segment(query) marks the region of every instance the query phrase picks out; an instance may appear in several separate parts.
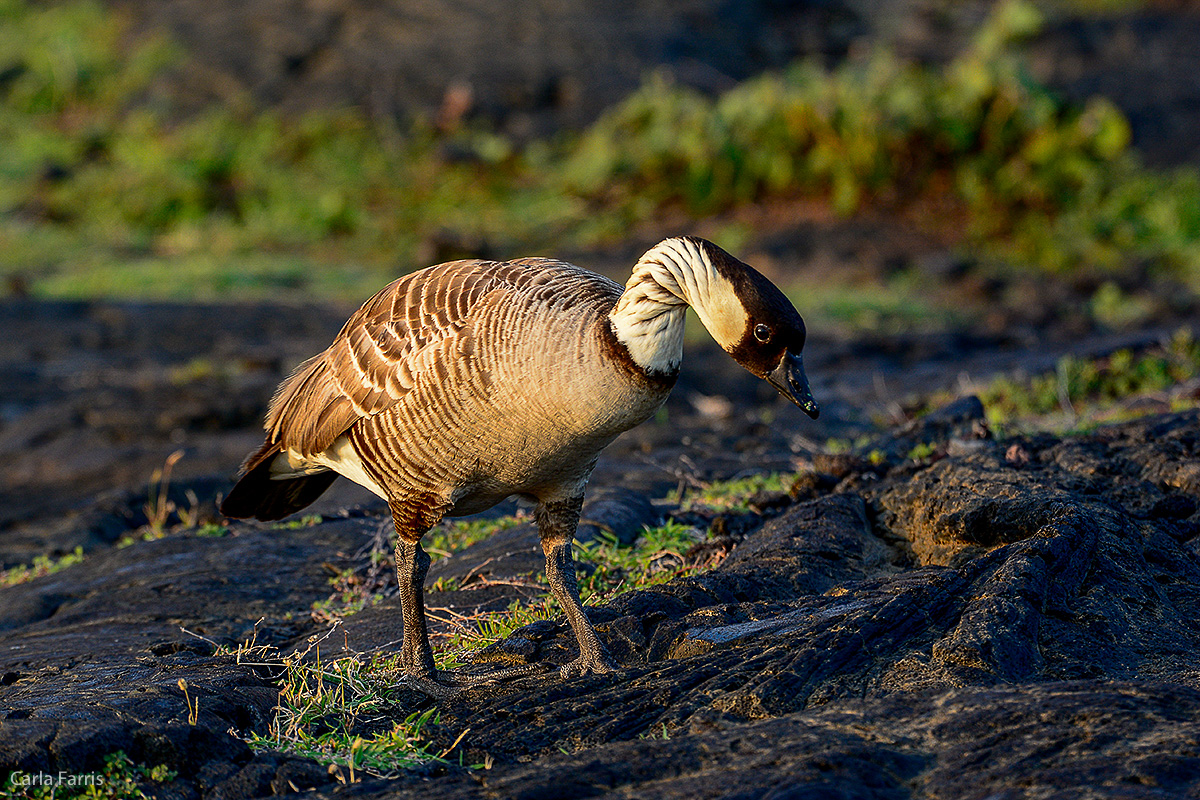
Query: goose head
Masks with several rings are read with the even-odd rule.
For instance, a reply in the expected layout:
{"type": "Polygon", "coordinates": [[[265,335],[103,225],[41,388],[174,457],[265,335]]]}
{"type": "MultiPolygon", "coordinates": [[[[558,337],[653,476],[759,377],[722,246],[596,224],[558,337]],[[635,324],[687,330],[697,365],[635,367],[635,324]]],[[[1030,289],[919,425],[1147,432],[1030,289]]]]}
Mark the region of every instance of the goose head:
{"type": "Polygon", "coordinates": [[[818,417],[819,407],[813,397],[803,365],[802,352],[807,337],[803,320],[792,304],[774,284],[759,272],[706,240],[694,240],[700,243],[716,277],[709,285],[709,295],[694,305],[701,320],[717,342],[735,361],[752,374],[767,381],[814,420],[818,417]]]}

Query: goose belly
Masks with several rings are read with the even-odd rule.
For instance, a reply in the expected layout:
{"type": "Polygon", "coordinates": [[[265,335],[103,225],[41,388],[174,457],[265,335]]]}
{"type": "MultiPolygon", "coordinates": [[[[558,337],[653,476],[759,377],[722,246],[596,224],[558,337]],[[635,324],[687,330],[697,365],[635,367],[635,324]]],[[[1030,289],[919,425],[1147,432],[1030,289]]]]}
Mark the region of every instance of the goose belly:
{"type": "Polygon", "coordinates": [[[573,496],[581,491],[601,451],[621,433],[649,418],[661,405],[667,394],[638,391],[619,378],[585,387],[568,382],[494,398],[479,419],[473,435],[461,443],[465,466],[470,467],[454,494],[454,514],[476,513],[513,494],[549,499],[573,496]]]}
{"type": "Polygon", "coordinates": [[[378,493],[379,484],[390,494],[435,498],[452,515],[477,513],[515,494],[546,500],[574,496],[582,490],[601,450],[624,431],[649,418],[665,400],[667,391],[649,391],[616,372],[539,381],[527,373],[522,380],[496,381],[486,396],[469,393],[440,395],[438,413],[429,413],[432,399],[416,391],[382,415],[360,421],[351,437],[360,460],[371,464],[367,470],[345,458],[332,469],[378,493]],[[371,473],[375,487],[361,480],[358,473],[371,473]]]}

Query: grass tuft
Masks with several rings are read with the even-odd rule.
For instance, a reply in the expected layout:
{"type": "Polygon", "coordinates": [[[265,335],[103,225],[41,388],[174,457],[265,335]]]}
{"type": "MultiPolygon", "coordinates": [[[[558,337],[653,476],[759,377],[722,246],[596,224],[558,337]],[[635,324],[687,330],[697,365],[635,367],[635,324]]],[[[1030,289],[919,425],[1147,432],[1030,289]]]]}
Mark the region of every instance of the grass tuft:
{"type": "Polygon", "coordinates": [[[699,510],[718,511],[750,511],[753,499],[757,496],[766,493],[787,493],[797,477],[796,473],[769,472],[723,481],[715,481],[685,492],[680,499],[681,508],[685,511],[699,510]]]}
{"type": "Polygon", "coordinates": [[[1123,349],[1101,358],[1089,359],[1066,356],[1059,361],[1054,371],[1036,375],[1000,376],[978,390],[992,429],[1001,432],[1021,429],[1084,430],[1097,424],[1164,410],[1196,407],[1200,400],[1200,388],[1195,384],[1200,375],[1200,345],[1189,328],[1182,328],[1161,345],[1141,352],[1123,349]]]}
{"type": "Polygon", "coordinates": [[[19,565],[0,572],[0,587],[14,586],[38,578],[53,574],[84,561],[83,547],[77,546],[73,551],[56,558],[48,555],[43,555],[35,557],[30,565],[19,565]]]}
{"type": "Polygon", "coordinates": [[[562,611],[554,597],[543,595],[532,600],[513,600],[506,609],[500,611],[480,612],[469,616],[454,614],[449,618],[438,617],[439,621],[449,624],[449,631],[431,633],[431,641],[440,642],[434,654],[438,669],[452,670],[463,667],[471,663],[472,654],[504,639],[520,628],[537,621],[556,619],[562,611]]]}
{"type": "Polygon", "coordinates": [[[245,739],[254,750],[268,750],[311,759],[321,764],[345,768],[349,782],[354,782],[357,776],[392,777],[404,770],[436,761],[439,757],[422,738],[420,730],[432,721],[436,722],[436,709],[411,714],[398,722],[389,718],[389,679],[399,675],[397,655],[375,656],[364,661],[352,656],[322,663],[318,652],[314,663],[307,663],[295,657],[284,658],[279,701],[274,719],[265,734],[251,733],[245,739]]]}
{"type": "Polygon", "coordinates": [[[342,656],[329,661],[321,658],[320,645],[328,635],[312,640],[305,650],[284,654],[253,639],[234,648],[218,647],[217,653],[234,657],[240,663],[269,669],[276,673],[280,692],[275,714],[265,733],[249,732],[242,736],[255,751],[272,751],[309,759],[326,766],[343,782],[353,783],[365,776],[387,778],[415,768],[448,763],[445,759],[455,747],[437,751],[421,733],[427,726],[438,723],[436,708],[399,717],[392,697],[401,671],[399,653],[342,656]]]}
{"type": "Polygon", "coordinates": [[[692,574],[715,565],[688,561],[687,553],[707,537],[707,532],[670,520],[659,527],[646,528],[631,546],[625,546],[607,533],[590,542],[576,543],[576,560],[592,567],[592,572],[579,580],[581,599],[586,604],[596,604],[607,601],[624,591],[646,588],[668,582],[674,578],[692,574]]]}

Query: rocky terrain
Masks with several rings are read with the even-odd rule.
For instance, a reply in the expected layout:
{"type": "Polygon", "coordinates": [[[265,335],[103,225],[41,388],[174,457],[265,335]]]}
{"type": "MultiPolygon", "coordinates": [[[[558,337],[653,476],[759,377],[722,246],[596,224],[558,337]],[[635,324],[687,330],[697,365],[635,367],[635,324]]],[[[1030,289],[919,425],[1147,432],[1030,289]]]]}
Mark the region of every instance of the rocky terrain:
{"type": "MultiPolygon", "coordinates": [[[[133,478],[179,442],[187,448],[172,494],[185,509],[191,489],[202,521],[255,432],[256,417],[277,376],[337,327],[339,309],[297,314],[223,312],[221,333],[211,333],[212,309],[98,304],[40,308],[55,325],[40,324],[25,301],[12,301],[6,311],[24,324],[8,348],[42,347],[40,360],[5,362],[26,405],[23,424],[8,425],[10,475],[27,476],[5,496],[5,560],[15,564],[31,553],[85,547],[83,563],[0,591],[0,768],[31,773],[88,772],[114,751],[178,773],[170,783],[142,785],[151,796],[247,798],[316,788],[318,796],[557,797],[1017,797],[1075,791],[1098,797],[1179,797],[1200,793],[1200,413],[1166,413],[1076,436],[990,437],[979,402],[968,396],[912,424],[879,431],[859,456],[821,454],[824,436],[865,430],[871,384],[929,383],[961,366],[1055,357],[1050,343],[1033,353],[984,339],[900,337],[890,356],[874,345],[814,338],[810,371],[827,410],[820,428],[776,400],[720,353],[693,351],[666,418],[633,431],[608,450],[592,484],[598,498],[617,489],[660,499],[678,485],[770,469],[801,469],[791,493],[760,498],[745,512],[685,514],[658,503],[653,509],[723,531],[724,560],[713,570],[622,595],[589,611],[620,670],[563,683],[549,669],[570,659],[571,636],[562,621],[536,621],[485,652],[489,662],[544,665],[545,674],[470,690],[438,703],[439,721],[424,732],[449,761],[490,768],[428,767],[385,780],[328,771],[311,760],[251,750],[244,738],[271,725],[279,673],[213,650],[251,639],[284,653],[326,633],[324,655],[388,653],[402,633],[394,597],[349,617],[333,631],[311,619],[311,604],[328,596],[329,566],[352,564],[388,524],[384,509],[360,496],[336,495],[322,502],[320,523],[286,529],[235,522],[222,537],[187,529],[119,548],[113,543],[144,525],[146,496],[133,478]],[[195,364],[197,352],[219,352],[239,369],[195,364]],[[164,376],[188,366],[211,377],[172,385],[164,376]],[[81,389],[101,377],[112,397],[81,389]],[[917,444],[933,455],[918,461],[907,456],[917,444]]],[[[468,614],[530,593],[515,581],[538,568],[536,537],[520,525],[437,563],[430,577],[484,575],[484,585],[428,594],[429,606],[468,614]]],[[[403,720],[428,702],[402,692],[361,733],[403,720]]],[[[597,502],[584,517],[616,527],[629,504],[597,502]]]]}

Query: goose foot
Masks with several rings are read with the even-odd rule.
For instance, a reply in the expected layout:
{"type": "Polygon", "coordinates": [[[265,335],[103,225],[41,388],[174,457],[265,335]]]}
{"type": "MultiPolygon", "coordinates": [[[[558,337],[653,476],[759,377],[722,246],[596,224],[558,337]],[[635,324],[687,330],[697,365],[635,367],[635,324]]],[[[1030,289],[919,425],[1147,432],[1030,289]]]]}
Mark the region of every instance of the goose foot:
{"type": "Polygon", "coordinates": [[[547,668],[540,664],[528,664],[490,669],[482,668],[478,671],[469,668],[464,670],[447,670],[439,671],[438,676],[439,680],[443,680],[465,688],[515,679],[545,672],[547,668]]]}
{"type": "Polygon", "coordinates": [[[538,664],[530,664],[487,671],[439,670],[432,676],[425,676],[408,673],[401,675],[395,684],[395,688],[415,691],[435,700],[450,698],[468,689],[480,686],[519,678],[544,672],[546,668],[538,664]]]}
{"type": "Polygon", "coordinates": [[[595,651],[582,653],[579,658],[563,666],[559,670],[560,677],[564,680],[589,674],[602,674],[614,671],[615,667],[600,649],[596,647],[595,651]]]}

